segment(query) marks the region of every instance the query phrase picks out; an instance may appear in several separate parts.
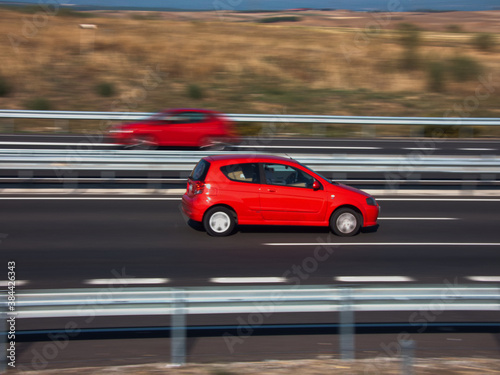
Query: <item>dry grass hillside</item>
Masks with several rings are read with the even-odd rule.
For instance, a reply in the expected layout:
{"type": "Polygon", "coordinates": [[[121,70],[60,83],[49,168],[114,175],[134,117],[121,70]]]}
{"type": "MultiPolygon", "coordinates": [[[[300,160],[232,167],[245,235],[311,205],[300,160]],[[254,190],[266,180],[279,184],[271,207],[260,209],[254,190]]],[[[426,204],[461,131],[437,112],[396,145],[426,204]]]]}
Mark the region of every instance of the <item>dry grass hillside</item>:
{"type": "Polygon", "coordinates": [[[500,47],[496,46],[500,12],[457,12],[442,14],[423,14],[355,13],[343,11],[322,12],[264,13],[260,14],[204,12],[190,13],[114,12],[82,14],[60,8],[28,12],[6,9],[0,11],[0,88],[0,108],[111,111],[153,111],[168,107],[206,107],[230,113],[263,113],[420,116],[500,117],[500,47]],[[80,23],[96,24],[98,29],[81,29],[80,23]],[[286,17],[280,23],[275,17],[286,17]]]}

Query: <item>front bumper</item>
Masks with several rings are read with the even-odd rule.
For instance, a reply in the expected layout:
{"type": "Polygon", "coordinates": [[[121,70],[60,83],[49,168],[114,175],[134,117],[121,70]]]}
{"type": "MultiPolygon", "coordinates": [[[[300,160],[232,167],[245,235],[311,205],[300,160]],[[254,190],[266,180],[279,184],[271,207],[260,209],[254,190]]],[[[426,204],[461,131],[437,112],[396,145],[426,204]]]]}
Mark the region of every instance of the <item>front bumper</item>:
{"type": "Polygon", "coordinates": [[[363,227],[369,227],[377,225],[377,221],[380,210],[380,206],[376,205],[378,206],[367,206],[364,220],[363,227]]]}

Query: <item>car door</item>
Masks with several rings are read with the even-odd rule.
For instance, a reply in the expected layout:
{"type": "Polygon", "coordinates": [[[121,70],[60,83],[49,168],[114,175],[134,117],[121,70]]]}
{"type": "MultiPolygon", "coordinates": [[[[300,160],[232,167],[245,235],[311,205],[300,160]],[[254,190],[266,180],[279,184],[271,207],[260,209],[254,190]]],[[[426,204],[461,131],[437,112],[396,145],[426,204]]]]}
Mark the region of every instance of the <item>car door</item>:
{"type": "Polygon", "coordinates": [[[258,163],[237,163],[223,166],[219,169],[227,180],[223,183],[218,182],[218,193],[217,198],[222,199],[224,203],[228,204],[236,210],[239,224],[258,224],[262,218],[260,212],[260,172],[258,163]]]}
{"type": "Polygon", "coordinates": [[[260,197],[261,207],[261,214],[265,220],[278,222],[299,224],[309,222],[320,222],[324,221],[326,211],[325,192],[322,188],[318,190],[313,190],[314,177],[308,173],[298,168],[284,164],[274,163],[263,163],[262,168],[263,178],[260,197]]]}
{"type": "Polygon", "coordinates": [[[175,111],[177,112],[172,112],[162,120],[161,126],[161,134],[159,134],[159,144],[167,146],[190,146],[190,140],[192,137],[193,128],[195,124],[192,123],[191,112],[189,111],[175,111]]]}

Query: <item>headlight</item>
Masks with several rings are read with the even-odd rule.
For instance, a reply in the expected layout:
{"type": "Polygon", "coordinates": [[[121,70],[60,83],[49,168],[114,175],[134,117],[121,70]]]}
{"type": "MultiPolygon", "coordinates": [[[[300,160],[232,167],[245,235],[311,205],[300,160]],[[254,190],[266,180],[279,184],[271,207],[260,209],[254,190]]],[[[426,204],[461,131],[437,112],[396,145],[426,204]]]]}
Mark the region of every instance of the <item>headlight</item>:
{"type": "Polygon", "coordinates": [[[377,204],[374,198],[373,197],[370,197],[366,198],[366,203],[371,206],[377,206],[377,204]]]}

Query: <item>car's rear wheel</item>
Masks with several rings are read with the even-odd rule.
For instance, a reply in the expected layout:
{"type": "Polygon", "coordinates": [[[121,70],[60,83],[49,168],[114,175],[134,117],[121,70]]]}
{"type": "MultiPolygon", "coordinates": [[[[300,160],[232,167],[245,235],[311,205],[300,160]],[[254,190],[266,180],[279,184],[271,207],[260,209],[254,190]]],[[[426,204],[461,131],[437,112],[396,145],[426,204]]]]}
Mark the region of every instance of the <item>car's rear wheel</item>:
{"type": "Polygon", "coordinates": [[[132,140],[132,146],[134,149],[145,150],[156,149],[157,147],[158,146],[154,137],[149,135],[136,135],[132,140]]]}
{"type": "Polygon", "coordinates": [[[228,235],[232,233],[236,225],[236,216],[234,212],[226,207],[221,206],[217,207],[214,207],[208,210],[204,217],[203,222],[205,229],[209,235],[219,237],[228,235]]]}
{"type": "Polygon", "coordinates": [[[225,143],[222,139],[215,137],[206,137],[208,138],[204,138],[201,142],[201,148],[213,151],[220,151],[224,150],[228,146],[226,142],[225,143]]]}
{"type": "Polygon", "coordinates": [[[361,217],[359,213],[354,210],[350,208],[340,208],[331,216],[330,221],[330,228],[336,235],[346,237],[355,235],[359,232],[361,225],[361,217]]]}

